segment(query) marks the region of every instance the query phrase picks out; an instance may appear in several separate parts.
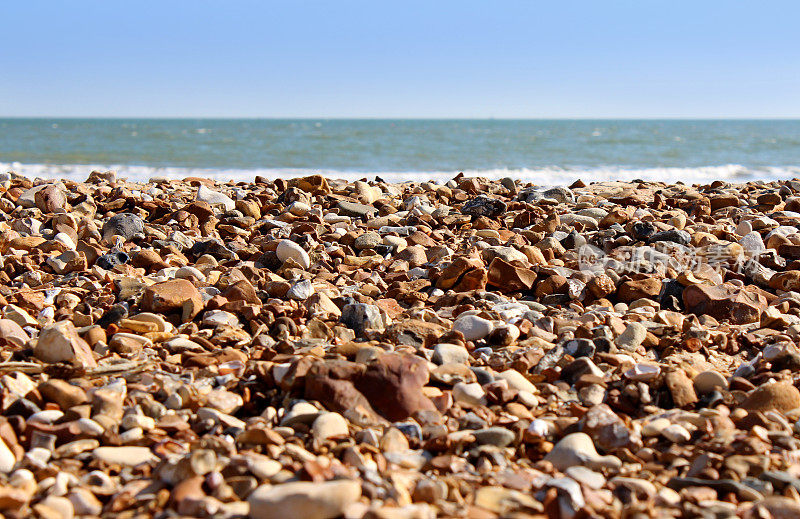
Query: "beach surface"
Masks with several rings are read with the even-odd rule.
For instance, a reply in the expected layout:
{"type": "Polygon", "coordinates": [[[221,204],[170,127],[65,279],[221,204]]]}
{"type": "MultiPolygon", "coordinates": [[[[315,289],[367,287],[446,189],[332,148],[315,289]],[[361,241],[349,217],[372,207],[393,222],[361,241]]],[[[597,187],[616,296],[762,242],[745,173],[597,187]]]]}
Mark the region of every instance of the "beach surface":
{"type": "Polygon", "coordinates": [[[11,173],[0,177],[0,387],[0,509],[6,517],[70,518],[74,516],[254,518],[384,518],[777,517],[800,517],[800,392],[797,388],[800,368],[800,180],[779,180],[744,183],[584,182],[546,189],[524,180],[451,176],[439,183],[336,180],[319,175],[240,182],[196,177],[131,183],[112,171],[83,171],[82,180],[36,180],[11,173]]]}

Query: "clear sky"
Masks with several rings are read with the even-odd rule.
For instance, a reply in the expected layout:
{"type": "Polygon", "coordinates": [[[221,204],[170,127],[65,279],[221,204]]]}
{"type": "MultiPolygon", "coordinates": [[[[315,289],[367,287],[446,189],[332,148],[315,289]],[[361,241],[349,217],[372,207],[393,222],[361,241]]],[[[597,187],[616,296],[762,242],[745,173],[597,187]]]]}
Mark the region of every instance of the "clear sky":
{"type": "Polygon", "coordinates": [[[539,118],[580,117],[800,117],[800,3],[793,1],[524,1],[328,1],[201,1],[30,1],[1,3],[2,39],[0,46],[0,116],[241,117],[499,117],[539,118]]]}

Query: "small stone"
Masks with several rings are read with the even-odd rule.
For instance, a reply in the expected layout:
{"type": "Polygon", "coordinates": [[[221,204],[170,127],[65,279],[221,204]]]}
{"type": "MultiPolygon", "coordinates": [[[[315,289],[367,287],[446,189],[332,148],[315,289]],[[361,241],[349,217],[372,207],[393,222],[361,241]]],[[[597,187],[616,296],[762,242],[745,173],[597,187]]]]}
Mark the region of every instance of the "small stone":
{"type": "Polygon", "coordinates": [[[367,218],[378,212],[375,206],[346,201],[341,201],[336,204],[339,210],[339,214],[341,215],[359,218],[367,218]]]}
{"type": "Polygon", "coordinates": [[[683,408],[692,405],[698,401],[693,384],[683,369],[676,369],[666,374],[665,378],[665,382],[670,391],[675,407],[683,408]]]}
{"type": "Polygon", "coordinates": [[[495,218],[506,212],[506,204],[499,200],[480,195],[467,202],[461,207],[461,213],[476,217],[483,216],[490,218],[495,218]]]}
{"type": "Polygon", "coordinates": [[[58,404],[64,410],[69,409],[73,407],[88,402],[86,393],[83,389],[64,380],[54,378],[40,384],[37,388],[43,397],[58,404]]]}
{"type": "Polygon", "coordinates": [[[605,451],[613,451],[619,448],[629,447],[638,442],[638,436],[629,431],[622,419],[617,416],[607,404],[599,404],[589,409],[578,422],[579,430],[589,435],[592,439],[594,445],[605,451]]]}
{"type": "Polygon", "coordinates": [[[685,443],[691,439],[691,435],[687,429],[682,426],[678,424],[672,424],[661,430],[661,435],[670,441],[674,443],[685,443]]]}
{"type": "Polygon", "coordinates": [[[353,247],[357,250],[370,249],[374,249],[384,241],[379,234],[375,232],[367,232],[357,237],[354,242],[353,247]]]}
{"type": "Polygon", "coordinates": [[[286,295],[290,299],[301,301],[305,301],[315,293],[315,290],[310,280],[301,280],[293,283],[286,295]]]}
{"type": "Polygon", "coordinates": [[[0,438],[0,472],[9,473],[17,463],[16,457],[9,448],[8,446],[2,438],[0,438]]]}
{"type": "Polygon", "coordinates": [[[417,356],[413,355],[394,353],[385,353],[374,360],[368,365],[366,371],[356,379],[355,386],[369,401],[372,407],[386,418],[392,421],[404,420],[416,412],[436,410],[429,398],[423,394],[422,389],[429,381],[429,373],[426,361],[417,356]]]}
{"type": "Polygon", "coordinates": [[[16,321],[9,319],[0,319],[0,338],[18,347],[24,346],[30,338],[28,335],[16,321]]]}
{"type": "Polygon", "coordinates": [[[453,399],[457,402],[469,406],[475,406],[486,405],[486,394],[482,386],[477,383],[472,383],[458,382],[453,387],[452,391],[453,399]]]}
{"type": "Polygon", "coordinates": [[[503,427],[490,427],[488,428],[472,431],[471,433],[475,438],[477,443],[485,445],[485,444],[492,445],[499,447],[505,447],[512,443],[515,439],[515,436],[513,432],[503,427]]]}
{"type": "Polygon", "coordinates": [[[508,383],[509,388],[519,391],[523,391],[535,394],[537,390],[534,384],[518,371],[514,369],[508,369],[497,374],[497,378],[504,380],[508,383]]]}
{"type": "Polygon", "coordinates": [[[87,267],[87,260],[84,254],[74,250],[67,250],[57,256],[52,256],[47,259],[47,263],[53,270],[56,274],[61,275],[73,272],[79,272],[85,270],[87,267]]]}
{"type": "Polygon", "coordinates": [[[482,486],[475,492],[475,506],[503,516],[508,516],[508,514],[516,510],[530,511],[536,513],[541,513],[544,508],[542,504],[531,496],[519,491],[498,486],[482,486]]]}
{"type": "Polygon", "coordinates": [[[704,314],[709,315],[719,320],[728,320],[733,324],[745,324],[759,321],[761,314],[767,305],[765,298],[756,292],[737,288],[727,284],[716,286],[699,284],[689,286],[684,289],[682,297],[687,310],[698,315],[704,314]]]}
{"type": "Polygon", "coordinates": [[[362,336],[366,330],[383,330],[384,326],[384,322],[379,309],[377,306],[364,303],[354,303],[345,305],[342,310],[342,315],[340,321],[349,328],[355,331],[357,335],[362,336]]]}
{"type": "Polygon", "coordinates": [[[681,245],[687,245],[691,242],[691,237],[688,232],[681,230],[674,229],[656,233],[649,238],[649,243],[664,241],[677,243],[681,245]]]}

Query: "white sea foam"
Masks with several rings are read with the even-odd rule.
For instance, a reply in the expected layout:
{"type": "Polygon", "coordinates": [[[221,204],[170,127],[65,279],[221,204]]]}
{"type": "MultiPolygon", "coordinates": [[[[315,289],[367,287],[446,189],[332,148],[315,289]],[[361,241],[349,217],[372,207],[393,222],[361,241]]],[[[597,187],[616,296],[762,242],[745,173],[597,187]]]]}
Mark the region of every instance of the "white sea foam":
{"type": "MultiPolygon", "coordinates": [[[[40,164],[0,163],[0,171],[13,171],[31,178],[54,178],[77,181],[84,181],[92,170],[116,170],[119,177],[125,177],[131,182],[145,182],[154,178],[182,179],[188,177],[204,177],[222,182],[233,181],[252,181],[257,176],[268,178],[287,178],[317,174],[350,180],[379,178],[391,182],[416,181],[432,181],[443,183],[454,177],[460,171],[349,171],[332,169],[280,168],[240,169],[175,167],[160,167],[133,165],[98,165],[76,164],[62,165],[40,164]]],[[[689,184],[703,184],[718,180],[736,183],[754,180],[785,180],[800,177],[800,166],[765,167],[750,169],[740,165],[729,164],[720,166],[688,167],[627,168],[614,166],[581,168],[542,167],[538,168],[462,170],[466,176],[477,176],[493,179],[512,177],[541,186],[566,185],[580,179],[585,182],[641,179],[651,181],[675,182],[680,181],[689,184]]]]}

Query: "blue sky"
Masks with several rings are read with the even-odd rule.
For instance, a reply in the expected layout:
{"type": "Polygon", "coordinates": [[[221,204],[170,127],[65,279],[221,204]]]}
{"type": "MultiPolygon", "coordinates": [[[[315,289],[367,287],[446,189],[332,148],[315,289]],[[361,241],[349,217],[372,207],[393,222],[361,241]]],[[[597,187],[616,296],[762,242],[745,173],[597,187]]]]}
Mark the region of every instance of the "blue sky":
{"type": "Polygon", "coordinates": [[[31,1],[0,4],[3,34],[0,50],[0,116],[241,117],[498,117],[541,118],[574,117],[800,117],[800,5],[796,2],[683,1],[580,2],[488,1],[319,2],[313,1],[76,1],[31,1]]]}

